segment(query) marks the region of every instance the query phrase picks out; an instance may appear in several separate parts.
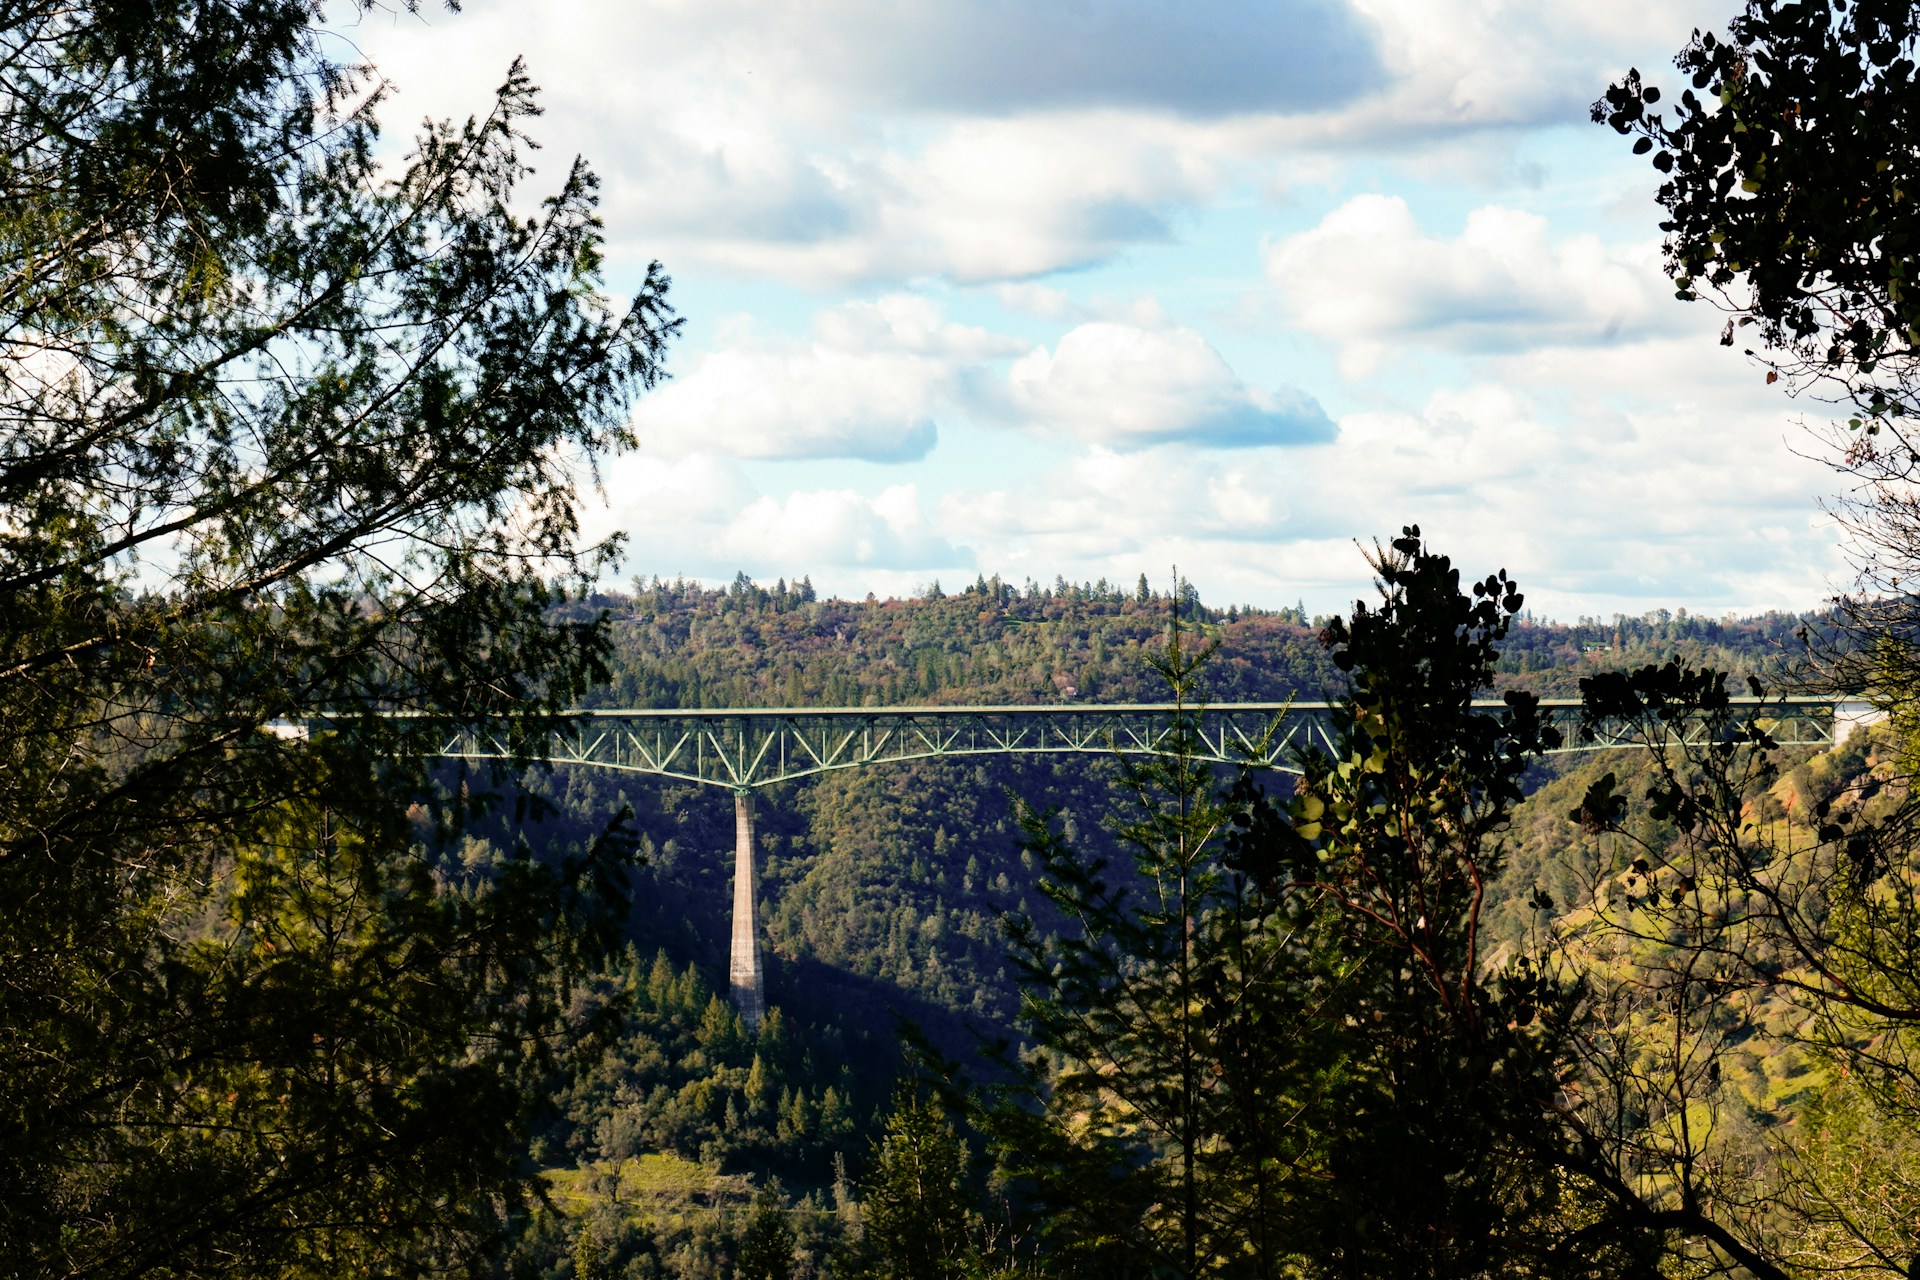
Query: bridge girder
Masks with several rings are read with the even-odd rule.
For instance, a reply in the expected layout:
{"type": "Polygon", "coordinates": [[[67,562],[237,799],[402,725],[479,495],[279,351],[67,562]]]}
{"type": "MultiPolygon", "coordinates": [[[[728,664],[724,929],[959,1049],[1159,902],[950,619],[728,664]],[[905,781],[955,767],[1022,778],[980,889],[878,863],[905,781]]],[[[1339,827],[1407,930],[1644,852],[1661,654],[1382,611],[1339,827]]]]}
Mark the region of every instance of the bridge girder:
{"type": "MultiPolygon", "coordinates": [[[[725,788],[738,793],[843,769],[914,760],[1021,754],[1151,755],[1165,748],[1180,708],[1172,704],[996,706],[670,710],[600,710],[579,712],[573,728],[554,734],[549,755],[553,763],[603,768],[725,788]]],[[[1310,743],[1329,747],[1334,703],[1296,701],[1285,703],[1225,703],[1185,708],[1205,761],[1296,773],[1299,748],[1310,743]]],[[[1755,711],[1782,745],[1829,745],[1860,717],[1824,698],[1734,698],[1735,707],[1755,711]]],[[[1601,724],[1590,738],[1581,737],[1578,699],[1542,699],[1541,709],[1562,734],[1564,751],[1619,749],[1643,745],[1629,726],[1601,724]]],[[[450,733],[440,754],[449,758],[495,760],[512,758],[504,738],[483,730],[450,733]]],[[[1703,721],[1681,727],[1684,735],[1705,733],[1703,721]]],[[[1505,703],[1485,699],[1474,706],[1497,712],[1505,703]]]]}

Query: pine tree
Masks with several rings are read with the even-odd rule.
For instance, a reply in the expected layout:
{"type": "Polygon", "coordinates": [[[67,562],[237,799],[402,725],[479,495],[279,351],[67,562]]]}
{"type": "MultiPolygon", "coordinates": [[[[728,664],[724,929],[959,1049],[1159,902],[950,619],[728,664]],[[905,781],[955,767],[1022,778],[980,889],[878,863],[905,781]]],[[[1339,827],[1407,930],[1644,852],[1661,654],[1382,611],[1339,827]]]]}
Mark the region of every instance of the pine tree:
{"type": "Polygon", "coordinates": [[[768,1110],[769,1090],[768,1075],[761,1055],[757,1052],[752,1060],[745,1088],[749,1117],[756,1119],[763,1117],[768,1110]]]}
{"type": "Polygon", "coordinates": [[[741,1244],[734,1272],[736,1280],[788,1280],[792,1272],[795,1237],[788,1220],[787,1205],[778,1183],[770,1179],[762,1184],[755,1197],[751,1216],[741,1244]]]}
{"type": "Polygon", "coordinates": [[[1227,862],[1230,821],[1239,806],[1203,754],[1192,714],[1201,673],[1214,651],[1189,646],[1176,592],[1170,597],[1168,638],[1155,663],[1179,708],[1160,754],[1122,767],[1133,805],[1114,827],[1133,864],[1114,872],[1083,857],[1069,836],[1035,815],[1028,815],[1029,846],[1043,866],[1040,890],[1075,928],[1051,938],[1018,916],[1007,921],[1011,955],[1023,981],[1021,1019],[1044,1053],[1026,1064],[1022,1082],[981,1115],[1006,1175],[1027,1187],[1043,1240],[1057,1262],[1093,1274],[1206,1274],[1252,1250],[1253,1274],[1272,1274],[1288,1255],[1280,1185],[1297,1163],[1299,1136],[1288,1119],[1314,1091],[1318,1043],[1306,1018],[1295,943],[1299,905],[1284,884],[1255,885],[1227,862]]]}
{"type": "Polygon", "coordinates": [[[865,1274],[895,1280],[955,1280],[967,1274],[976,1253],[971,1241],[974,1215],[965,1184],[968,1152],[950,1123],[933,1102],[904,1088],[896,1097],[864,1189],[861,1214],[865,1225],[861,1256],[865,1274]]]}

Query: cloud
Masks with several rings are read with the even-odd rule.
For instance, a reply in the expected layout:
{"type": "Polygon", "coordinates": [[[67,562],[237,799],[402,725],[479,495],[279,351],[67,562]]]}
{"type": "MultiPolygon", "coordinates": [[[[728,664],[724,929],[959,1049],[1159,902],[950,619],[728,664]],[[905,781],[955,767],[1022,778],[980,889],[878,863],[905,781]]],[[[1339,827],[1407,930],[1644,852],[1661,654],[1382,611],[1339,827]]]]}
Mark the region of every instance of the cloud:
{"type": "Polygon", "coordinates": [[[1163,0],[1104,0],[1097,4],[1012,4],[1002,0],[706,0],[642,0],[610,7],[583,0],[556,0],[535,12],[482,0],[466,7],[480,25],[512,23],[523,45],[548,54],[573,38],[581,57],[624,61],[634,81],[669,79],[688,62],[782,88],[801,82],[824,84],[852,109],[958,115],[1121,107],[1166,111],[1196,117],[1320,110],[1374,89],[1382,80],[1375,25],[1344,0],[1249,0],[1192,7],[1163,0]]]}
{"type": "Polygon", "coordinates": [[[1128,296],[1097,295],[1088,299],[1077,299],[1058,289],[1032,282],[1003,283],[994,287],[993,294],[1002,307],[1011,312],[1051,321],[1076,323],[1093,320],[1111,321],[1143,328],[1166,328],[1173,323],[1162,304],[1152,294],[1136,294],[1128,296]]]}
{"type": "Polygon", "coordinates": [[[583,540],[595,543],[618,531],[627,535],[627,566],[665,574],[705,572],[711,561],[708,549],[713,533],[729,514],[752,502],[758,495],[735,462],[703,456],[665,459],[645,451],[626,452],[605,465],[600,494],[583,495],[581,515],[583,540]]]}
{"type": "Polygon", "coordinates": [[[994,0],[831,0],[818,4],[725,0],[698,6],[664,0],[622,6],[565,0],[533,9],[478,0],[457,17],[374,19],[341,27],[398,86],[389,120],[480,111],[513,58],[524,53],[548,113],[533,132],[585,153],[605,179],[602,195],[617,257],[652,257],[818,287],[938,276],[963,281],[1015,280],[1104,261],[1133,244],[1168,241],[1182,210],[1211,199],[1229,177],[1239,112],[1312,110],[1366,89],[1372,76],[1367,27],[1337,0],[1280,0],[1196,9],[1153,0],[1017,7],[994,0]]]}
{"type": "MultiPolygon", "coordinates": [[[[360,44],[402,87],[389,118],[474,111],[519,52],[547,91],[535,134],[564,148],[533,156],[553,178],[576,146],[600,172],[616,273],[657,254],[679,273],[688,310],[705,321],[719,305],[778,318],[803,305],[786,286],[883,294],[873,302],[823,306],[807,331],[783,336],[740,324],[708,355],[674,352],[676,379],[637,407],[643,454],[609,469],[609,493],[641,565],[717,577],[808,573],[842,591],[922,581],[953,559],[1014,575],[1124,578],[1179,562],[1210,597],[1337,604],[1366,578],[1352,543],[1418,518],[1461,562],[1519,572],[1534,598],[1589,612],[1607,600],[1735,606],[1809,603],[1833,557],[1809,499],[1832,482],[1780,449],[1787,409],[1745,368],[1702,373],[1717,355],[1701,309],[1672,304],[1652,248],[1571,235],[1503,204],[1520,200],[1597,223],[1628,181],[1591,159],[1618,143],[1578,123],[1588,100],[1631,63],[1656,73],[1693,26],[1723,22],[1727,0],[1626,0],[1596,7],[1501,0],[1278,0],[1209,6],[1141,0],[1018,6],[1005,0],[563,1],[533,7],[472,0],[460,18],[362,20],[360,44]],[[1240,267],[1250,220],[1314,209],[1266,250],[1264,297],[1290,324],[1280,341],[1323,339],[1355,375],[1404,350],[1452,355],[1346,394],[1374,410],[1332,423],[1306,393],[1248,386],[1204,339],[1151,308],[1091,300],[1051,273],[1125,263],[1089,287],[1136,291],[1175,272],[1183,320],[1240,267]],[[1443,208],[1470,184],[1517,184],[1530,164],[1542,190],[1481,207],[1462,225],[1420,222],[1403,203],[1350,192],[1401,179],[1443,208]],[[925,460],[865,489],[838,469],[735,464],[732,458],[925,460]],[[928,295],[983,316],[998,301],[1044,349],[952,323],[928,295]],[[1287,211],[1263,216],[1250,201],[1285,198],[1287,211]]],[[[1635,225],[1652,235],[1644,169],[1635,169],[1635,225]]]]}
{"type": "Polygon", "coordinates": [[[1245,0],[1241,3],[1195,6],[1160,0],[1107,0],[1098,4],[1013,5],[994,0],[846,0],[807,9],[806,31],[791,33],[819,48],[826,66],[868,100],[894,108],[1000,114],[1046,108],[1139,107],[1201,116],[1324,109],[1375,87],[1381,78],[1370,24],[1337,0],[1245,0]]]}
{"type": "Polygon", "coordinates": [[[817,287],[895,284],[932,276],[967,283],[1021,280],[1106,262],[1135,245],[1172,243],[1197,211],[1335,158],[1348,163],[1355,142],[1394,148],[1547,120],[1573,122],[1610,75],[1669,56],[1694,24],[1724,17],[1709,0],[1626,0],[1611,6],[1542,6],[1503,0],[1258,0],[1208,6],[1147,0],[1015,5],[1002,0],[641,1],[630,5],[563,0],[533,8],[473,0],[459,16],[366,16],[341,26],[399,85],[389,119],[478,111],[514,56],[525,53],[548,113],[533,132],[586,154],[600,173],[617,262],[650,259],[817,287]]]}
{"type": "Polygon", "coordinates": [[[1170,445],[1127,451],[1098,446],[1027,482],[951,493],[940,503],[938,523],[991,573],[1124,581],[1177,564],[1209,600],[1278,603],[1304,597],[1315,610],[1330,611],[1367,592],[1359,546],[1412,522],[1473,575],[1504,566],[1520,579],[1534,609],[1558,617],[1676,605],[1713,609],[1811,608],[1847,575],[1815,498],[1829,482],[1818,463],[1794,457],[1781,445],[1782,407],[1728,386],[1725,370],[1695,368],[1688,384],[1674,367],[1608,349],[1585,375],[1559,368],[1535,387],[1517,377],[1437,391],[1413,408],[1348,414],[1326,443],[1218,454],[1170,445]],[[1656,384],[1629,398],[1611,395],[1634,368],[1656,384]],[[1580,397],[1572,410],[1559,405],[1569,386],[1580,397]]]}
{"type": "Polygon", "coordinates": [[[973,565],[972,554],[924,513],[917,485],[895,484],[872,496],[844,488],[798,490],[777,495],[759,492],[736,462],[698,454],[672,459],[632,452],[614,461],[606,473],[605,502],[590,501],[583,512],[583,534],[595,541],[618,529],[628,534],[624,572],[725,581],[742,569],[757,578],[811,576],[826,589],[851,589],[855,583],[894,574],[904,587],[924,581],[929,571],[956,573],[973,565]]]}
{"type": "Polygon", "coordinates": [[[666,526],[681,522],[700,523],[711,520],[714,512],[735,509],[757,496],[737,465],[723,459],[699,455],[667,460],[643,451],[623,454],[605,467],[602,487],[607,498],[599,517],[603,522],[587,531],[625,527],[604,521],[605,511],[618,512],[644,526],[666,526]]]}
{"type": "Polygon", "coordinates": [[[963,567],[971,564],[971,556],[931,529],[922,511],[916,486],[899,484],[869,498],[851,490],[796,491],[782,498],[762,497],[738,513],[719,536],[718,552],[743,564],[919,570],[929,567],[963,567]]]}
{"type": "Polygon", "coordinates": [[[1342,344],[1344,368],[1352,375],[1373,369],[1391,348],[1410,343],[1466,353],[1510,351],[1549,345],[1597,345],[1629,340],[1656,327],[1671,328],[1678,317],[1660,277],[1653,246],[1624,253],[1587,234],[1554,242],[1544,217],[1490,204],[1471,212],[1459,236],[1444,240],[1425,233],[1402,198],[1364,194],[1329,212],[1316,227],[1268,246],[1265,255],[1266,272],[1296,324],[1342,344]]]}
{"type": "MultiPolygon", "coordinates": [[[[968,544],[984,569],[1012,578],[1131,581],[1142,572],[1163,586],[1173,567],[1193,578],[1209,601],[1292,602],[1297,593],[1326,594],[1301,573],[1299,530],[1292,511],[1299,488],[1306,477],[1295,450],[1245,450],[1224,458],[1171,445],[1124,453],[1096,445],[1057,470],[1015,487],[950,494],[939,506],[940,524],[968,544]]],[[[1363,570],[1344,543],[1345,561],[1338,564],[1339,582],[1358,580],[1363,570]]]]}
{"type": "Polygon", "coordinates": [[[1094,553],[1122,555],[1158,539],[1171,528],[1197,540],[1259,538],[1285,531],[1292,504],[1286,485],[1270,483],[1274,475],[1289,470],[1285,454],[1277,451],[1228,460],[1173,446],[1125,452],[1095,445],[1031,487],[965,492],[947,497],[940,510],[943,525],[970,539],[1037,539],[1081,560],[1094,553]]]}
{"type": "Polygon", "coordinates": [[[1050,351],[1039,349],[1017,360],[1009,373],[1007,399],[1018,418],[1033,429],[1070,435],[1116,448],[1139,448],[1175,440],[1193,446],[1229,447],[1316,442],[1332,437],[1334,426],[1315,399],[1294,387],[1268,392],[1246,386],[1196,331],[1183,328],[1152,329],[1098,320],[1072,328],[1050,351]]]}
{"type": "Polygon", "coordinates": [[[949,322],[936,302],[919,294],[893,293],[871,301],[852,302],[826,311],[815,318],[814,327],[822,342],[848,351],[883,347],[915,354],[976,362],[1022,354],[1027,344],[977,327],[949,322]]]}
{"type": "Polygon", "coordinates": [[[1633,62],[1653,70],[1666,65],[1695,28],[1721,28],[1732,10],[1723,0],[1617,0],[1608,4],[1540,4],[1530,0],[1355,0],[1355,6],[1378,33],[1378,54],[1385,72],[1382,89],[1338,109],[1302,119],[1296,138],[1334,142],[1425,143],[1449,133],[1584,121],[1586,106],[1633,62]]]}
{"type": "Polygon", "coordinates": [[[643,448],[669,458],[705,454],[747,459],[843,458],[885,463],[921,461],[934,449],[940,417],[955,416],[1132,450],[1175,441],[1191,447],[1244,447],[1325,440],[1335,427],[1312,395],[1288,386],[1270,392],[1247,386],[1197,332],[1168,324],[1151,297],[1113,308],[1150,323],[1095,320],[1076,325],[1049,350],[946,319],[937,304],[921,296],[897,294],[819,312],[807,339],[766,338],[745,326],[724,346],[700,356],[687,373],[641,400],[632,421],[643,448]]]}
{"type": "Polygon", "coordinates": [[[904,353],[853,354],[816,345],[792,352],[724,350],[703,355],[686,377],[645,398],[634,417],[634,429],[645,444],[675,455],[703,448],[740,458],[852,458],[882,462],[906,462],[925,458],[938,437],[931,409],[944,392],[949,371],[943,363],[904,353]]]}
{"type": "Polygon", "coordinates": [[[937,277],[964,284],[1016,281],[1098,264],[1137,244],[1172,242],[1183,210],[1208,202],[1231,181],[1236,161],[1196,128],[1170,118],[1111,112],[954,120],[877,146],[854,142],[834,150],[816,150],[794,139],[785,152],[753,142],[759,176],[743,175],[743,163],[691,134],[672,141],[682,160],[640,171],[616,150],[617,164],[636,179],[609,191],[609,217],[641,241],[741,276],[778,278],[820,288],[937,277]]]}
{"type": "Polygon", "coordinates": [[[908,462],[925,458],[938,439],[937,416],[963,400],[983,361],[1019,353],[1025,344],[945,321],[930,301],[895,294],[875,302],[851,303],[820,314],[810,340],[757,339],[749,332],[732,345],[701,355],[687,372],[641,400],[631,422],[644,447],[672,457],[700,453],[762,459],[847,458],[879,462],[908,462]]]}
{"type": "Polygon", "coordinates": [[[1303,596],[1315,611],[1334,611],[1368,589],[1357,545],[1415,522],[1469,574],[1509,568],[1538,612],[1561,617],[1679,605],[1706,610],[1810,607],[1846,578],[1846,567],[1814,498],[1831,484],[1819,463],[1792,456],[1781,440],[1788,418],[1751,369],[1718,348],[1693,361],[1667,343],[1501,356],[1485,379],[1433,392],[1412,407],[1346,414],[1335,436],[1318,443],[1213,451],[1179,443],[1115,446],[1095,442],[1048,468],[1003,467],[986,479],[941,489],[936,476],[867,493],[842,484],[761,491],[727,459],[630,455],[615,461],[606,478],[611,507],[590,521],[589,533],[617,526],[631,531],[629,569],[726,581],[740,568],[759,578],[810,574],[823,591],[905,591],[931,578],[998,572],[1012,578],[1126,581],[1143,571],[1158,581],[1176,564],[1214,602],[1288,603],[1303,596]]]}
{"type": "Polygon", "coordinates": [[[1814,500],[1826,480],[1819,465],[1789,456],[1777,443],[1778,410],[1748,417],[1726,401],[1611,403],[1600,395],[1571,412],[1553,412],[1539,396],[1509,384],[1483,383],[1435,394],[1415,413],[1357,414],[1344,420],[1337,480],[1300,504],[1301,518],[1325,528],[1351,528],[1363,520],[1382,533],[1414,520],[1464,564],[1507,566],[1520,577],[1536,607],[1560,616],[1603,611],[1609,602],[1712,604],[1734,608],[1811,607],[1842,565],[1814,500]],[[1730,465],[1729,459],[1758,452],[1766,465],[1730,465]],[[1364,482],[1354,474],[1364,459],[1364,482]]]}

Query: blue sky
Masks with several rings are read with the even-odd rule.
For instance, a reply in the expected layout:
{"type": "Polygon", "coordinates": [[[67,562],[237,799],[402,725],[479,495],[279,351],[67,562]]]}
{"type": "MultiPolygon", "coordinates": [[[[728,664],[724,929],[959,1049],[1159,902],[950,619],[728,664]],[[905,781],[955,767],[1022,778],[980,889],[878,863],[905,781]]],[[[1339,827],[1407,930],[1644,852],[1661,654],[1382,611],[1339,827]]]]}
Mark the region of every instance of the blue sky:
{"type": "Polygon", "coordinates": [[[1682,606],[1707,613],[1812,607],[1846,583],[1845,561],[1819,502],[1840,480],[1806,455],[1824,406],[1789,401],[1716,337],[1718,313],[1676,301],[1660,272],[1653,172],[1585,109],[1630,64],[1671,81],[1670,57],[1696,25],[1723,26],[1726,1],[1285,0],[1197,5],[1166,0],[564,0],[535,6],[468,0],[463,13],[373,14],[341,28],[394,85],[388,124],[479,111],[517,54],[544,90],[543,169],[584,153],[601,177],[616,292],[656,256],[668,266],[687,333],[668,358],[673,380],[634,407],[640,450],[612,461],[588,528],[629,533],[628,572],[713,580],[801,576],[838,595],[904,594],[933,579],[1167,580],[1175,564],[1210,601],[1341,609],[1367,582],[1356,544],[1416,522],[1472,574],[1507,567],[1539,612],[1560,617],[1682,606]]]}

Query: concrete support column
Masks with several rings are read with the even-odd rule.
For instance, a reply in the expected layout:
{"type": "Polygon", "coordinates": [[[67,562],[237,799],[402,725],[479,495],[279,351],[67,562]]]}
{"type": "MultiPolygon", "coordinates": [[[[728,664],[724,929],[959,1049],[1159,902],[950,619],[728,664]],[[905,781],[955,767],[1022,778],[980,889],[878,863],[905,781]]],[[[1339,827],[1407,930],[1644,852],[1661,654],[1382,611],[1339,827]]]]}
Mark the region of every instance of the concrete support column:
{"type": "Polygon", "coordinates": [[[757,877],[754,847],[751,793],[743,790],[735,793],[736,823],[736,850],[731,948],[730,982],[732,1000],[750,1032],[757,1030],[764,1012],[764,991],[757,928],[757,877]]]}

